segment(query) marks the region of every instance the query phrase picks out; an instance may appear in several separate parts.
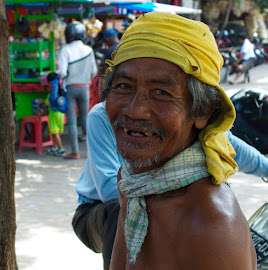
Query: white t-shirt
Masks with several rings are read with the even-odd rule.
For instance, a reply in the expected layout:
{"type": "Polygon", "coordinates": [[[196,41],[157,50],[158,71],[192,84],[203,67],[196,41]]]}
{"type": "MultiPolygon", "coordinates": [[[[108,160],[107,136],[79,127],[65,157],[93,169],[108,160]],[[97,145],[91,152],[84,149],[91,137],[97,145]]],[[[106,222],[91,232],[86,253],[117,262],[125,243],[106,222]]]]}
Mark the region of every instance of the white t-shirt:
{"type": "Polygon", "coordinates": [[[241,54],[245,53],[244,54],[243,60],[247,61],[248,60],[251,58],[255,58],[254,47],[254,45],[247,39],[245,39],[241,48],[240,53],[241,54]]]}
{"type": "Polygon", "coordinates": [[[73,84],[81,84],[85,85],[89,84],[91,79],[96,76],[97,72],[97,68],[93,50],[92,48],[86,45],[80,40],[75,40],[68,44],[67,44],[61,49],[59,57],[59,69],[58,71],[60,78],[63,78],[63,86],[73,84]]]}

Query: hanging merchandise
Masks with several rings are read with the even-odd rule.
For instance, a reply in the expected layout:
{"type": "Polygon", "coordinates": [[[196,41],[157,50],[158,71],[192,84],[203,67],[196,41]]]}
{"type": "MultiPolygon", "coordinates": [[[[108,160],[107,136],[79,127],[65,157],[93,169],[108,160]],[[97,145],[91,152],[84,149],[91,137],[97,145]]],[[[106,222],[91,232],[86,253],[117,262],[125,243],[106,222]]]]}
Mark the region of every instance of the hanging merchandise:
{"type": "Polygon", "coordinates": [[[57,14],[54,14],[54,18],[53,21],[50,22],[50,31],[54,33],[54,37],[56,40],[60,40],[61,43],[65,43],[65,36],[64,32],[66,27],[66,23],[62,20],[58,18],[57,14]]]}
{"type": "Polygon", "coordinates": [[[87,30],[86,35],[90,36],[94,38],[96,38],[98,34],[102,29],[103,23],[99,20],[94,17],[93,18],[89,20],[90,19],[83,19],[82,21],[84,25],[85,25],[87,30]]]}
{"type": "Polygon", "coordinates": [[[50,33],[49,24],[45,22],[46,23],[41,24],[38,28],[38,32],[40,33],[43,38],[48,39],[50,38],[50,33]]]}
{"type": "Polygon", "coordinates": [[[46,39],[50,40],[51,36],[50,33],[53,32],[55,40],[59,40],[61,44],[62,43],[65,43],[65,37],[64,32],[66,27],[66,23],[55,15],[53,20],[49,23],[44,23],[38,27],[38,30],[42,37],[46,39]]]}

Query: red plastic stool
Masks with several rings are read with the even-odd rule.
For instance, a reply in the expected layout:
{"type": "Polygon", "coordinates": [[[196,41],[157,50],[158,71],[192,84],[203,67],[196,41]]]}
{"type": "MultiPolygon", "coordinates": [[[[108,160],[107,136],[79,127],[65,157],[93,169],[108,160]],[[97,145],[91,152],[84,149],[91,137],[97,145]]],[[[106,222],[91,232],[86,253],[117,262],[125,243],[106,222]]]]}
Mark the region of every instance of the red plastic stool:
{"type": "Polygon", "coordinates": [[[49,125],[48,116],[27,116],[29,117],[24,117],[22,120],[21,127],[18,152],[21,152],[22,147],[29,147],[36,148],[36,151],[40,156],[43,152],[43,147],[53,145],[53,142],[51,134],[49,134],[49,140],[45,141],[43,141],[42,134],[42,124],[44,121],[47,125],[49,131],[49,125]],[[31,137],[29,141],[24,140],[25,124],[27,123],[31,123],[31,137]]]}

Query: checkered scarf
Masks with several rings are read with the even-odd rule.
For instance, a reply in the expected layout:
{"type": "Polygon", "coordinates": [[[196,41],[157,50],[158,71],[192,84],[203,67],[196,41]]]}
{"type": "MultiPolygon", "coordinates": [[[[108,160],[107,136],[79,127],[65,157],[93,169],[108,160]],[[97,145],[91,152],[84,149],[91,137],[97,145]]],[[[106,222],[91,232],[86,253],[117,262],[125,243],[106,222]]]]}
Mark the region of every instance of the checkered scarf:
{"type": "Polygon", "coordinates": [[[137,174],[132,174],[130,164],[126,161],[123,163],[121,173],[122,178],[119,182],[119,187],[122,193],[126,195],[128,199],[127,208],[127,213],[125,221],[125,237],[130,256],[129,262],[135,264],[137,255],[140,251],[146,235],[149,221],[146,209],[146,202],[144,196],[155,194],[159,194],[186,186],[202,178],[204,178],[210,175],[207,170],[206,157],[199,141],[197,141],[191,146],[167,162],[163,167],[154,169],[149,171],[137,174]]]}

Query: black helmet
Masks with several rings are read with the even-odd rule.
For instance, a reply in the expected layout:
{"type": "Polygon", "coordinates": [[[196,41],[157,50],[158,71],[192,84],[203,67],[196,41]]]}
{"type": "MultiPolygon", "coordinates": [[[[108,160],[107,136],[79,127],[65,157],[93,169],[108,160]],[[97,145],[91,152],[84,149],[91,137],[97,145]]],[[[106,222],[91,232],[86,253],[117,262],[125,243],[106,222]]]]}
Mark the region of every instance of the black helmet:
{"type": "Polygon", "coordinates": [[[237,136],[244,140],[248,143],[252,145],[264,154],[268,154],[268,142],[267,138],[268,134],[268,90],[260,89],[243,89],[231,97],[231,99],[235,107],[237,115],[232,132],[237,136]]]}
{"type": "Polygon", "coordinates": [[[65,30],[65,34],[66,42],[69,43],[70,43],[75,40],[80,40],[84,41],[86,30],[86,28],[84,24],[78,21],[75,21],[68,24],[65,30]]]}

